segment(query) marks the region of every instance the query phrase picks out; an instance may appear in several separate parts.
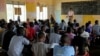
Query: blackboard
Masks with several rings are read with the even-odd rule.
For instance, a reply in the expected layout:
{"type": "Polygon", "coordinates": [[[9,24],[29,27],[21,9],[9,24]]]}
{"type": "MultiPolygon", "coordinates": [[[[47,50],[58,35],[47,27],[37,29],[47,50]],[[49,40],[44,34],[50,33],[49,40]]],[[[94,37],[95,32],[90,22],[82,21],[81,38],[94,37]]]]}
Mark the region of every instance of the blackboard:
{"type": "Polygon", "coordinates": [[[100,14],[100,5],[95,1],[89,1],[87,2],[63,2],[61,6],[61,10],[63,15],[67,14],[69,10],[70,7],[74,9],[72,10],[76,13],[74,14],[81,15],[93,15],[100,14]]]}

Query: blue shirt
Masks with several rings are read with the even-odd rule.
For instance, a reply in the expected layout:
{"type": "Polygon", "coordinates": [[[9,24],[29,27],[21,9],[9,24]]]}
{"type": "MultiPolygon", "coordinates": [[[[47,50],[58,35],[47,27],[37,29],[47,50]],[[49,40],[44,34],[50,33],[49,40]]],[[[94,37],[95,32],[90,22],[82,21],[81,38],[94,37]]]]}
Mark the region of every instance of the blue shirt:
{"type": "Polygon", "coordinates": [[[24,47],[24,45],[29,45],[29,39],[28,41],[25,37],[21,36],[13,36],[10,42],[8,53],[8,56],[21,56],[22,55],[22,51],[24,47]]]}
{"type": "Polygon", "coordinates": [[[62,46],[58,45],[56,47],[55,45],[53,52],[53,56],[74,56],[75,54],[74,48],[71,46],[66,46],[60,47],[62,46]]]}
{"type": "Polygon", "coordinates": [[[99,25],[95,25],[94,24],[93,29],[94,34],[99,35],[100,35],[100,26],[99,25]]]}

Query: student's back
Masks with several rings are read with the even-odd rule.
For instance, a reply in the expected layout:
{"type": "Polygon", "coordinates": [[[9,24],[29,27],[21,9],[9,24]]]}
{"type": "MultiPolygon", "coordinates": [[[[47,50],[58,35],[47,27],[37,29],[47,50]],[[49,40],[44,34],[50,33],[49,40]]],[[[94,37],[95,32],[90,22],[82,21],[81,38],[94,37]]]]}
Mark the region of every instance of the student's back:
{"type": "Polygon", "coordinates": [[[56,33],[51,33],[50,36],[49,43],[52,43],[50,44],[55,43],[59,43],[60,41],[61,35],[56,33]]]}
{"type": "Polygon", "coordinates": [[[100,26],[98,25],[94,25],[93,28],[93,33],[97,35],[100,35],[100,26]]]}
{"type": "Polygon", "coordinates": [[[15,34],[13,31],[9,31],[9,29],[4,35],[3,39],[4,37],[3,41],[3,45],[2,48],[7,51],[8,51],[8,49],[11,39],[15,34]]]}
{"type": "Polygon", "coordinates": [[[96,19],[95,24],[93,27],[93,33],[98,36],[100,35],[100,30],[99,21],[97,20],[96,19]]]}
{"type": "Polygon", "coordinates": [[[53,56],[74,56],[75,55],[74,48],[71,46],[63,46],[63,47],[59,45],[57,45],[56,47],[55,45],[53,52],[53,56]]]}
{"type": "Polygon", "coordinates": [[[12,23],[8,23],[7,26],[7,32],[4,34],[3,39],[3,43],[2,48],[6,51],[8,51],[9,44],[11,40],[11,39],[15,34],[13,31],[14,26],[13,28],[14,24],[12,23]]]}
{"type": "Polygon", "coordinates": [[[85,51],[85,48],[86,44],[87,45],[86,39],[82,37],[78,36],[76,36],[72,41],[72,45],[74,46],[78,46],[78,49],[79,53],[77,54],[82,55],[86,54],[85,53],[84,49],[85,51]]]}
{"type": "Polygon", "coordinates": [[[73,46],[70,46],[71,39],[66,35],[62,35],[62,37],[61,37],[59,45],[55,46],[53,50],[53,56],[74,56],[75,54],[75,52],[73,46]]]}
{"type": "Polygon", "coordinates": [[[8,55],[11,56],[21,56],[22,51],[24,47],[24,45],[28,45],[29,43],[29,42],[25,37],[21,36],[13,36],[13,38],[12,38],[9,46],[8,55]]]}
{"type": "Polygon", "coordinates": [[[46,56],[46,54],[48,51],[48,46],[50,46],[42,42],[36,42],[38,43],[33,43],[32,48],[32,52],[34,52],[34,56],[46,56]]]}
{"type": "Polygon", "coordinates": [[[32,56],[46,56],[46,54],[48,50],[49,45],[48,45],[44,43],[46,39],[46,37],[44,33],[43,32],[39,32],[41,33],[38,33],[38,42],[37,43],[33,43],[32,46],[32,48],[31,49],[34,55],[32,56]]]}

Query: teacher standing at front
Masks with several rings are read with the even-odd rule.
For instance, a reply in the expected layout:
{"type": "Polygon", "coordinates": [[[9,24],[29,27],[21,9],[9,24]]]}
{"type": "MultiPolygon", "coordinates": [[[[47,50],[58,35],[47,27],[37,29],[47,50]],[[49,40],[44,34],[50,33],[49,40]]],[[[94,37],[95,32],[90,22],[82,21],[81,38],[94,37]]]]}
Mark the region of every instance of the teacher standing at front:
{"type": "Polygon", "coordinates": [[[70,21],[72,23],[74,16],[74,11],[71,7],[68,12],[69,23],[70,21]]]}

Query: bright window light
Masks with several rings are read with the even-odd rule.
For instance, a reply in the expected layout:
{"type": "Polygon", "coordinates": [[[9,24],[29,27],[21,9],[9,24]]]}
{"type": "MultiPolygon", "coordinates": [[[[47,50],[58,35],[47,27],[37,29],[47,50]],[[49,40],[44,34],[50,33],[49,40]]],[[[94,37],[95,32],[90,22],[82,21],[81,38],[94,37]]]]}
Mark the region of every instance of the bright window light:
{"type": "Polygon", "coordinates": [[[38,21],[40,18],[40,7],[38,5],[36,8],[36,15],[38,21]]]}
{"type": "Polygon", "coordinates": [[[14,15],[13,10],[13,5],[9,4],[7,4],[6,8],[7,6],[7,21],[8,23],[10,18],[11,19],[13,20],[14,16],[13,13],[14,15]]]}
{"type": "Polygon", "coordinates": [[[43,20],[49,19],[48,18],[48,11],[47,7],[42,7],[43,11],[40,11],[40,7],[38,6],[37,5],[36,10],[37,20],[40,20],[38,19],[43,20]]]}
{"type": "Polygon", "coordinates": [[[43,12],[40,12],[40,20],[43,20],[43,12]]]}
{"type": "Polygon", "coordinates": [[[15,21],[18,19],[18,14],[17,16],[16,14],[15,16],[15,12],[14,8],[21,8],[21,15],[19,15],[20,17],[20,19],[22,22],[26,21],[26,6],[24,5],[16,5],[8,4],[6,5],[7,9],[7,21],[8,23],[10,18],[11,19],[15,21]]]}
{"type": "Polygon", "coordinates": [[[49,17],[46,16],[48,16],[47,7],[43,7],[43,20],[45,20],[49,17]]]}

